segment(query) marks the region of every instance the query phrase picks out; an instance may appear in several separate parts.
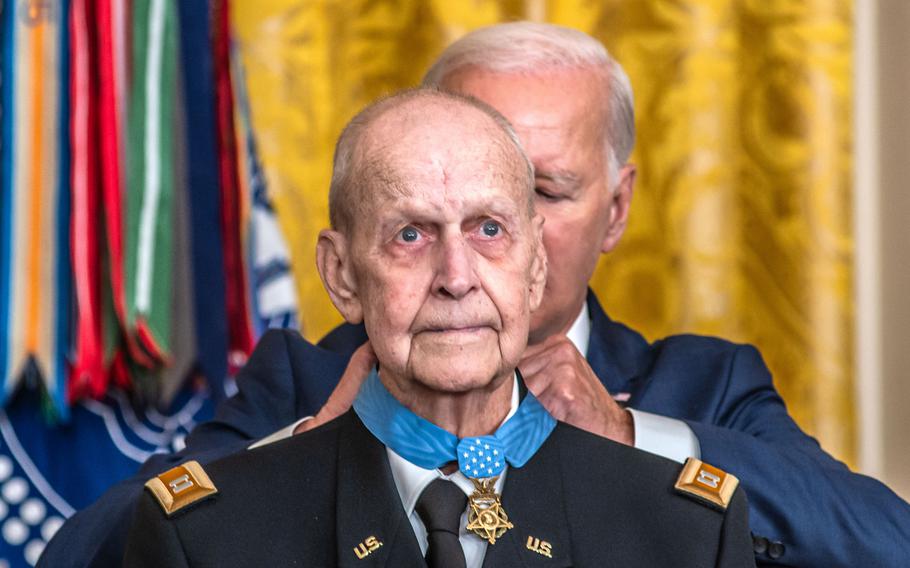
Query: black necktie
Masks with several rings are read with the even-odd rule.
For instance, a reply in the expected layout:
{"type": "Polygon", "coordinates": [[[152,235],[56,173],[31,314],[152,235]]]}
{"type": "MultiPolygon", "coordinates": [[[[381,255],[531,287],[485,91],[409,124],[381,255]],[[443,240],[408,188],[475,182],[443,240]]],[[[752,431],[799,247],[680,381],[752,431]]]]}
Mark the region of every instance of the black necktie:
{"type": "Polygon", "coordinates": [[[425,559],[429,568],[465,568],[466,564],[464,552],[459,541],[459,526],[461,516],[465,510],[468,496],[454,483],[440,478],[433,481],[425,488],[417,502],[415,509],[422,520],[427,530],[428,546],[425,559]]]}

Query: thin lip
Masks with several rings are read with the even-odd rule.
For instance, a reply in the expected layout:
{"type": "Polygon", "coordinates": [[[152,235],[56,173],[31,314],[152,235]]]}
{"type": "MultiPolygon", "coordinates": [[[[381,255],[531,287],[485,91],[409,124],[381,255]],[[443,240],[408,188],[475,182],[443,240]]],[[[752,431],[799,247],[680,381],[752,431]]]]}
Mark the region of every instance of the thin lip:
{"type": "Polygon", "coordinates": [[[457,333],[459,332],[464,333],[475,332],[487,329],[494,330],[493,326],[488,324],[478,324],[476,325],[471,325],[444,327],[435,327],[422,329],[420,332],[433,333],[457,333]]]}

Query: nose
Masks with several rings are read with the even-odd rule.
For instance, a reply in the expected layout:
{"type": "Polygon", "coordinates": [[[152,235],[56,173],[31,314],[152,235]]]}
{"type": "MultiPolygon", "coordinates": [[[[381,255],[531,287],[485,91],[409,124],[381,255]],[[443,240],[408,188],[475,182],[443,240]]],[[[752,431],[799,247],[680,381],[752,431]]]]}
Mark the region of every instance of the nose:
{"type": "Polygon", "coordinates": [[[477,276],[474,255],[474,251],[461,234],[456,237],[446,238],[442,240],[437,256],[437,265],[433,289],[435,293],[444,297],[460,299],[479,286],[479,281],[477,276]]]}

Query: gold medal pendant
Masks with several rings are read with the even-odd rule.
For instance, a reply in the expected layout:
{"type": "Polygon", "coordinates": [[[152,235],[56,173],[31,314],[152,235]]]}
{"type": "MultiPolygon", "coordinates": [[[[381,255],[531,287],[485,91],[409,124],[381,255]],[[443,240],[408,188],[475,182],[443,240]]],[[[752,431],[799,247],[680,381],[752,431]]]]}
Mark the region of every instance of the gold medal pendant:
{"type": "Polygon", "coordinates": [[[470,478],[475,488],[474,492],[469,498],[469,510],[467,530],[471,531],[481,538],[486,540],[492,545],[509,529],[513,528],[501,503],[501,498],[495,491],[494,487],[499,476],[481,479],[470,478]]]}

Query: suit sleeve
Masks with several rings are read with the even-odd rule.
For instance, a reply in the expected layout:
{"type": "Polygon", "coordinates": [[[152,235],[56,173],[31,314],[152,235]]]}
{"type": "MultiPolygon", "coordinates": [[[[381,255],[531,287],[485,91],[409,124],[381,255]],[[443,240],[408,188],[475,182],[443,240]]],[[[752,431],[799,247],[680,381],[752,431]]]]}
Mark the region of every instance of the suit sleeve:
{"type": "Polygon", "coordinates": [[[144,492],[140,497],[126,543],[122,566],[133,568],[187,568],[189,564],[174,523],[169,521],[153,497],[144,492]]]}
{"type": "Polygon", "coordinates": [[[853,472],[822,450],[817,441],[804,433],[789,416],[783,401],[774,388],[769,373],[757,351],[748,345],[737,348],[718,410],[711,423],[686,420],[700,441],[702,460],[738,476],[749,497],[751,530],[758,539],[767,539],[757,552],[759,563],[804,566],[896,566],[910,558],[910,506],[880,482],[853,472]]]}
{"type": "Polygon", "coordinates": [[[717,564],[717,568],[735,568],[755,566],[755,557],[752,546],[752,540],[750,536],[748,504],[743,490],[740,486],[735,493],[726,511],[720,541],[717,564]]]}
{"type": "Polygon", "coordinates": [[[322,404],[320,390],[302,389],[295,382],[295,375],[307,375],[307,380],[324,383],[319,389],[330,390],[343,368],[343,361],[333,361],[331,366],[323,365],[324,357],[306,358],[316,348],[304,342],[295,332],[284,330],[271,330],[264,335],[247,364],[237,377],[238,392],[219,406],[214,419],[196,427],[186,440],[186,446],[181,452],[153,456],[144,464],[136,475],[114,486],[92,505],[69,519],[49,543],[41,558],[41,566],[58,567],[114,566],[120,563],[130,521],[145,482],[152,477],[190,459],[194,459],[204,464],[244,449],[252,442],[273,432],[295,420],[299,414],[305,414],[313,404],[322,404]],[[295,340],[304,352],[303,358],[295,356],[290,345],[295,340]],[[308,392],[316,392],[309,401],[305,398],[308,392]]]}

